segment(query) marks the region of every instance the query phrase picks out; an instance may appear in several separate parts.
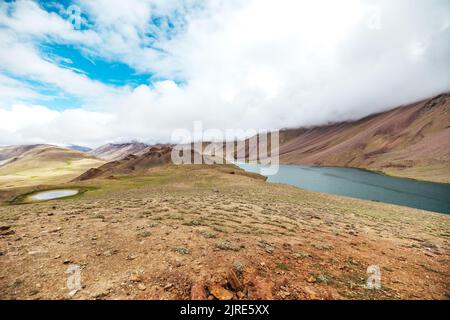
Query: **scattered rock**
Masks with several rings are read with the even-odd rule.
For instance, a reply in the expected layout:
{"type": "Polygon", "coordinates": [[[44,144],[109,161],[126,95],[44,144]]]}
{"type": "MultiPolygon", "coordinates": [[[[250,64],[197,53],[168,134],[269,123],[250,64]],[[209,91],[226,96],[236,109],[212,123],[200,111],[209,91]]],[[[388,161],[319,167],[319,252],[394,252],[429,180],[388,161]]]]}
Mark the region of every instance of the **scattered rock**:
{"type": "Polygon", "coordinates": [[[105,251],[103,254],[103,255],[108,257],[111,256],[112,256],[112,252],[108,250],[109,251],[105,251]]]}
{"type": "Polygon", "coordinates": [[[6,236],[7,235],[11,235],[15,234],[15,231],[11,229],[11,226],[7,225],[3,225],[5,226],[0,226],[0,235],[6,236]]]}
{"type": "Polygon", "coordinates": [[[39,293],[39,290],[35,289],[34,289],[30,291],[30,295],[33,296],[39,293]]]}
{"type": "Polygon", "coordinates": [[[317,292],[312,288],[308,286],[305,286],[303,289],[303,290],[307,296],[307,299],[312,300],[318,300],[319,298],[317,292]]]}
{"type": "Polygon", "coordinates": [[[94,287],[92,292],[91,295],[93,298],[98,299],[102,298],[110,294],[111,291],[113,287],[110,283],[97,282],[94,287]]]}
{"type": "Polygon", "coordinates": [[[74,297],[79,290],[77,289],[73,289],[75,290],[71,290],[68,294],[69,299],[70,298],[74,297]]]}
{"type": "Polygon", "coordinates": [[[36,255],[45,254],[49,252],[45,250],[35,250],[33,251],[29,251],[28,254],[31,255],[36,255]]]}
{"type": "Polygon", "coordinates": [[[141,275],[133,274],[131,274],[129,278],[130,281],[135,282],[142,282],[142,280],[143,280],[141,275]]]}
{"type": "Polygon", "coordinates": [[[228,281],[231,287],[234,291],[239,291],[242,287],[241,281],[239,279],[234,271],[230,271],[230,272],[228,276],[228,281]]]}
{"type": "Polygon", "coordinates": [[[317,282],[317,280],[314,276],[310,275],[307,279],[308,284],[309,283],[313,283],[317,282]]]}
{"type": "Polygon", "coordinates": [[[166,290],[167,290],[173,287],[173,285],[174,284],[170,283],[164,286],[165,291],[166,290]]]}
{"type": "Polygon", "coordinates": [[[139,283],[137,286],[138,289],[142,291],[145,291],[146,290],[146,286],[142,283],[139,283]]]}
{"type": "Polygon", "coordinates": [[[286,291],[281,291],[280,290],[279,295],[282,299],[285,299],[290,296],[290,292],[286,291]]]}
{"type": "Polygon", "coordinates": [[[194,300],[206,300],[207,298],[207,297],[204,286],[200,283],[196,283],[192,285],[191,290],[191,299],[194,300]]]}
{"type": "Polygon", "coordinates": [[[217,285],[214,285],[209,288],[210,293],[216,298],[220,300],[231,300],[233,297],[233,293],[230,291],[222,287],[217,285]]]}
{"type": "Polygon", "coordinates": [[[258,243],[258,246],[264,249],[264,251],[270,254],[272,254],[273,253],[275,248],[269,243],[268,242],[264,240],[260,240],[258,243]]]}

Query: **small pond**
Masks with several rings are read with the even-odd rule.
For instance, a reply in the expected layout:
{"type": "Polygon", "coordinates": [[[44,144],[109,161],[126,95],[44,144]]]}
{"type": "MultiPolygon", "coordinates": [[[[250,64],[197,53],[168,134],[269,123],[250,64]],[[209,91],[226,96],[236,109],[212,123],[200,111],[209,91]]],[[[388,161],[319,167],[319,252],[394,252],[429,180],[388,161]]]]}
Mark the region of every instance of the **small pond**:
{"type": "Polygon", "coordinates": [[[63,198],[75,195],[79,193],[81,191],[74,189],[60,189],[56,190],[49,190],[36,193],[33,194],[28,197],[29,200],[36,201],[40,201],[56,199],[63,198]]]}

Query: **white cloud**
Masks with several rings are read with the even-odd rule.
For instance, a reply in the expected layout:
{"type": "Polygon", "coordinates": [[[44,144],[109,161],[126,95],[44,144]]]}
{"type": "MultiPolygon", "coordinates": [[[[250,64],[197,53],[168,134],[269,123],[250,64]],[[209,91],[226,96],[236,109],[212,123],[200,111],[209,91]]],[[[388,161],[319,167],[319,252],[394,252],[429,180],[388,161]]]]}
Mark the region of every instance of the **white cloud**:
{"type": "Polygon", "coordinates": [[[0,127],[5,130],[11,132],[16,132],[28,127],[36,125],[40,126],[44,126],[48,125],[51,121],[58,117],[58,112],[49,110],[45,107],[41,106],[36,106],[14,105],[10,111],[0,109],[0,127]]]}
{"type": "Polygon", "coordinates": [[[74,29],[71,23],[66,19],[55,13],[50,13],[41,8],[36,2],[28,0],[20,0],[13,3],[0,3],[0,25],[14,31],[16,36],[23,40],[27,37],[34,36],[42,39],[49,38],[61,42],[67,42],[93,46],[97,45],[101,40],[97,34],[90,30],[86,30],[82,31],[74,29]]]}
{"type": "Polygon", "coordinates": [[[18,41],[14,33],[8,30],[0,30],[0,68],[15,75],[57,86],[66,92],[72,94],[89,97],[101,95],[109,91],[107,86],[99,82],[91,80],[87,76],[75,72],[69,69],[61,67],[54,63],[43,58],[35,48],[30,44],[18,41]]]}
{"type": "MultiPolygon", "coordinates": [[[[79,4],[93,24],[90,32],[74,33],[55,14],[49,15],[28,2],[6,23],[7,29],[0,32],[0,67],[14,74],[39,80],[59,87],[66,92],[89,98],[83,109],[60,111],[55,119],[51,110],[41,112],[51,120],[44,125],[26,123],[10,131],[9,143],[35,139],[96,145],[109,141],[138,139],[146,141],[167,140],[174,128],[191,128],[193,120],[203,120],[205,126],[220,128],[267,128],[312,125],[357,118],[385,109],[450,90],[450,3],[446,0],[414,1],[404,0],[392,1],[324,0],[312,1],[290,0],[202,1],[200,7],[193,1],[131,1],[91,1],[78,0],[79,4]],[[74,43],[81,50],[107,59],[125,62],[140,72],[156,71],[156,76],[165,79],[184,79],[180,87],[170,80],[134,88],[112,88],[42,58],[31,40],[18,43],[18,37],[39,38],[45,36],[57,41],[74,43]],[[174,28],[157,27],[149,22],[155,14],[159,16],[166,14],[174,21],[174,28]],[[34,30],[21,25],[26,18],[40,23],[34,30]],[[156,39],[150,47],[148,33],[156,34],[156,39]]],[[[8,114],[12,122],[19,113],[11,109],[8,114]]],[[[0,105],[6,105],[5,99],[0,93],[0,105]]],[[[19,88],[16,82],[6,87],[19,88]]],[[[0,130],[5,129],[0,120],[0,130]]]]}
{"type": "Polygon", "coordinates": [[[30,106],[24,105],[15,105],[8,109],[0,109],[0,145],[14,143],[42,143],[69,144],[74,143],[85,144],[89,144],[96,140],[111,139],[115,133],[110,131],[110,125],[114,120],[114,115],[106,114],[99,112],[91,112],[80,109],[71,109],[63,111],[54,111],[44,106],[34,105],[30,106]]]}
{"type": "Polygon", "coordinates": [[[20,81],[10,77],[0,74],[0,103],[4,105],[10,105],[17,101],[41,98],[46,98],[31,89],[20,81]]]}

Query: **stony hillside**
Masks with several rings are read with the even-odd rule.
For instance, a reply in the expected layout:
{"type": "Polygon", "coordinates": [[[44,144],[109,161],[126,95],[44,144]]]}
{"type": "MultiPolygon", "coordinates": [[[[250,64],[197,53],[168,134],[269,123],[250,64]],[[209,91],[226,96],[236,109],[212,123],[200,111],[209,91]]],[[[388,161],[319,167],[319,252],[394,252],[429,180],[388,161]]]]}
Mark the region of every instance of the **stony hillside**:
{"type": "Polygon", "coordinates": [[[54,186],[60,188],[89,186],[96,187],[78,197],[44,202],[0,207],[0,299],[295,299],[448,299],[449,233],[450,216],[397,206],[305,191],[291,186],[273,184],[222,170],[228,166],[168,166],[155,167],[149,175],[132,175],[118,179],[97,179],[54,186]],[[71,264],[81,268],[81,289],[72,293],[66,285],[71,264]],[[381,273],[381,290],[367,289],[368,266],[379,266],[381,273]]]}

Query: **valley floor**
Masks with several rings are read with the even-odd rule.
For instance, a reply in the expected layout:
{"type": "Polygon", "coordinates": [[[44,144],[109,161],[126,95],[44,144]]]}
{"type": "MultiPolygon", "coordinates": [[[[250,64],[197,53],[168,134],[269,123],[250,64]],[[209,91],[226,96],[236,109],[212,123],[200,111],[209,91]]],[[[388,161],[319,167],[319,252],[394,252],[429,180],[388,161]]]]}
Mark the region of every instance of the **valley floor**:
{"type": "Polygon", "coordinates": [[[64,200],[0,207],[0,299],[212,299],[448,299],[450,292],[450,216],[379,203],[304,191],[290,186],[272,184],[240,174],[230,174],[233,170],[199,166],[169,166],[154,169],[146,176],[96,180],[83,184],[99,188],[76,197],[64,200]],[[80,266],[82,288],[71,297],[66,284],[70,276],[67,272],[70,265],[80,266]],[[372,265],[380,266],[381,273],[381,290],[366,289],[367,268],[372,265]]]}

